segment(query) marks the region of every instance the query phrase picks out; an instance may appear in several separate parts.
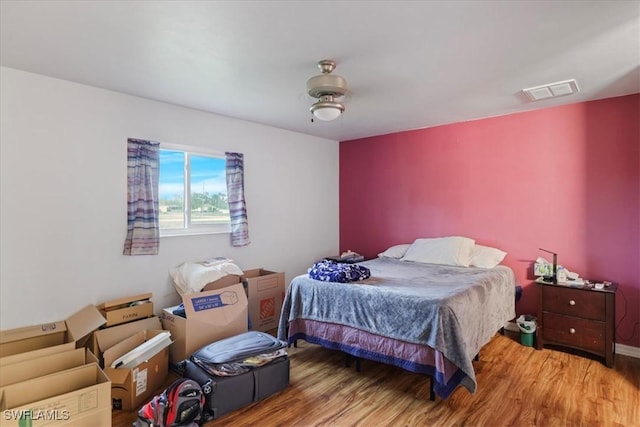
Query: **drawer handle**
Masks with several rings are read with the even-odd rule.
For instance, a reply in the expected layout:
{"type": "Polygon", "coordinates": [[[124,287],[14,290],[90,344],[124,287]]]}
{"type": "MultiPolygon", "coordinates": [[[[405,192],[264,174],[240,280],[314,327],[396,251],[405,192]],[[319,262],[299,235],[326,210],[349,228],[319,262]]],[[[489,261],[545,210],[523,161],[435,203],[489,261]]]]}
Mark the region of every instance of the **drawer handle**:
{"type": "Polygon", "coordinates": [[[577,303],[573,300],[570,300],[569,303],[569,305],[573,306],[577,303]]]}
{"type": "Polygon", "coordinates": [[[575,334],[576,330],[574,328],[570,328],[569,330],[570,334],[575,334]]]}

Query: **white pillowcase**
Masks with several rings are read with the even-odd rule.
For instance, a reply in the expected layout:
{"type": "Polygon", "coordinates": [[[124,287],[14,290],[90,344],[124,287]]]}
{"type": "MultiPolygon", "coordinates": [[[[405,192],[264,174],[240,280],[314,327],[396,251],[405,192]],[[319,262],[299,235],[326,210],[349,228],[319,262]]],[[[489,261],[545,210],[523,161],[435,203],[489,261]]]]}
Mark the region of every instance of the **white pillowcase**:
{"type": "Polygon", "coordinates": [[[412,244],[399,244],[401,245],[396,245],[389,248],[383,252],[378,254],[378,257],[390,258],[399,259],[403,257],[408,249],[412,244]]]}
{"type": "Polygon", "coordinates": [[[498,249],[490,247],[480,245],[476,244],[473,250],[472,257],[470,265],[476,267],[489,268],[493,268],[500,264],[505,257],[507,253],[498,249]]]}
{"type": "Polygon", "coordinates": [[[470,265],[475,241],[469,238],[457,236],[452,237],[430,238],[423,238],[415,240],[401,260],[405,261],[467,267],[470,265]]]}

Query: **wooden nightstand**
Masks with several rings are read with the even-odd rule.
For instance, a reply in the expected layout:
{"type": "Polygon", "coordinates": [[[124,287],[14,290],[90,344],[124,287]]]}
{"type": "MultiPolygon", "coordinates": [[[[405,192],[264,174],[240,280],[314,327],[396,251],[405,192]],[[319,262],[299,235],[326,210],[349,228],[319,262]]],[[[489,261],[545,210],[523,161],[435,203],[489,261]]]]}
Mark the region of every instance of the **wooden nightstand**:
{"type": "Polygon", "coordinates": [[[538,283],[540,299],[538,313],[538,322],[536,334],[536,347],[539,351],[546,345],[556,345],[576,349],[594,354],[603,357],[607,367],[612,367],[614,361],[615,313],[615,293],[617,289],[617,284],[613,283],[601,290],[588,286],[570,286],[542,283],[538,283]]]}

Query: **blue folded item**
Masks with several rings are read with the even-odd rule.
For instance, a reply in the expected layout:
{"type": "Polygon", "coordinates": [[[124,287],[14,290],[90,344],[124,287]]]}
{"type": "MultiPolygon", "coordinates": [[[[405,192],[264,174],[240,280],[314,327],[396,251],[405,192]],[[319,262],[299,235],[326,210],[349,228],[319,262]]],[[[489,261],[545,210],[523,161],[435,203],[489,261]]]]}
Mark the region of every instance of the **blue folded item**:
{"type": "Polygon", "coordinates": [[[173,313],[175,315],[181,317],[186,318],[186,314],[185,310],[184,305],[182,302],[180,305],[174,308],[173,313]]]}
{"type": "Polygon", "coordinates": [[[355,264],[338,263],[338,262],[328,260],[324,260],[316,263],[308,270],[309,276],[313,279],[322,281],[344,283],[363,280],[370,277],[370,270],[366,267],[355,264]]]}

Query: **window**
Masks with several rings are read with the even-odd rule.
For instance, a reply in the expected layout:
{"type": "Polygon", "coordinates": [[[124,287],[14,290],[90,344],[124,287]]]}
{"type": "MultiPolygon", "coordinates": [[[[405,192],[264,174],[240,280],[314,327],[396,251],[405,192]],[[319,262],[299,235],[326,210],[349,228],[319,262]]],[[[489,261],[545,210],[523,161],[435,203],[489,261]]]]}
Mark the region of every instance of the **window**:
{"type": "Polygon", "coordinates": [[[226,161],[224,155],[187,151],[176,146],[162,144],[160,149],[159,188],[159,224],[161,236],[225,232],[230,232],[230,221],[226,182],[226,161]]]}

